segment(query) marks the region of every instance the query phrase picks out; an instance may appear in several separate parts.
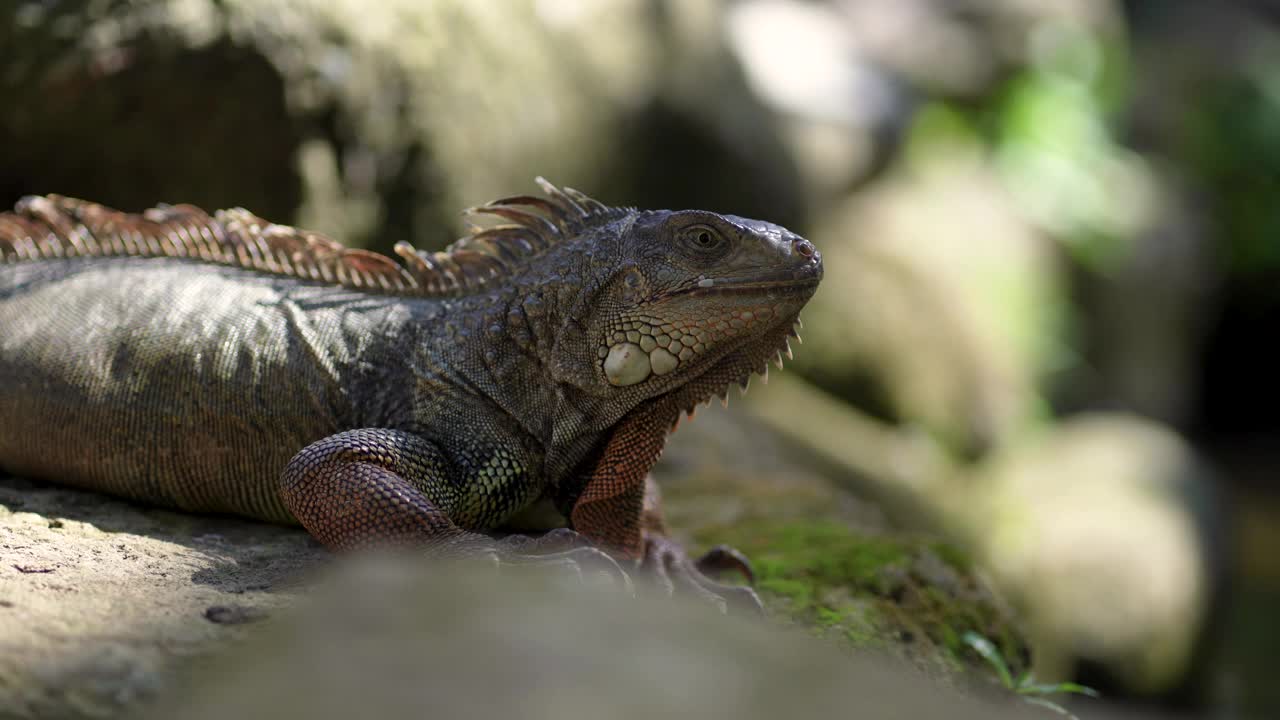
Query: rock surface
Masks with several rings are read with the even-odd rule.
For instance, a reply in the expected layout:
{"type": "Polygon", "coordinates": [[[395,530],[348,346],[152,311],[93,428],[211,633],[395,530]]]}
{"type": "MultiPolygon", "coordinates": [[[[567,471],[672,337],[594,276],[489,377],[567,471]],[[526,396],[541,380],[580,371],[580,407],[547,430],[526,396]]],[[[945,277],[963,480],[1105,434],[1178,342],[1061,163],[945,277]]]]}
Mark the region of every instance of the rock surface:
{"type": "Polygon", "coordinates": [[[223,517],[191,516],[134,505],[103,496],[5,477],[0,480],[0,715],[20,717],[118,717],[162,688],[164,671],[177,659],[205,652],[249,633],[255,620],[271,617],[296,602],[303,590],[302,579],[329,554],[297,530],[223,517]]]}
{"type": "MultiPolygon", "coordinates": [[[[100,495],[5,477],[0,485],[0,710],[18,717],[122,717],[171,686],[175,661],[204,655],[254,634],[313,594],[312,572],[335,561],[300,530],[223,517],[192,516],[130,504],[100,495]]],[[[1001,644],[1016,664],[1025,651],[1007,618],[957,557],[932,539],[898,534],[876,507],[832,486],[804,453],[760,424],[717,410],[683,423],[658,471],[666,493],[670,525],[695,548],[731,539],[758,554],[762,592],[774,618],[782,624],[801,624],[847,648],[880,648],[939,679],[955,678],[970,661],[954,641],[963,630],[978,630],[1001,644]]],[[[457,604],[456,596],[432,600],[457,604]]]]}
{"type": "MultiPolygon", "coordinates": [[[[693,421],[682,424],[658,469],[671,527],[688,546],[699,549],[726,542],[752,557],[758,577],[757,587],[773,618],[856,650],[877,649],[903,659],[941,682],[952,682],[967,669],[985,670],[960,639],[971,631],[991,640],[1015,668],[1029,665],[1029,651],[1004,604],[989,591],[965,553],[929,532],[903,530],[888,519],[879,505],[840,488],[829,479],[842,469],[823,465],[828,459],[733,407],[727,414],[714,404],[693,421]]],[[[784,413],[803,433],[820,424],[794,404],[784,413]]],[[[765,389],[753,388],[748,398],[765,389]]]]}
{"type": "Polygon", "coordinates": [[[147,717],[189,719],[247,717],[307,719],[467,717],[552,719],[579,718],[776,718],[780,717],[953,718],[1046,717],[1039,712],[1017,704],[989,705],[942,690],[908,668],[885,658],[849,658],[830,645],[743,618],[721,616],[707,607],[680,602],[624,599],[558,583],[544,575],[517,583],[508,578],[412,562],[383,560],[347,565],[334,581],[316,589],[314,603],[285,622],[268,628],[247,645],[212,662],[197,662],[186,668],[185,681],[147,717]]]}

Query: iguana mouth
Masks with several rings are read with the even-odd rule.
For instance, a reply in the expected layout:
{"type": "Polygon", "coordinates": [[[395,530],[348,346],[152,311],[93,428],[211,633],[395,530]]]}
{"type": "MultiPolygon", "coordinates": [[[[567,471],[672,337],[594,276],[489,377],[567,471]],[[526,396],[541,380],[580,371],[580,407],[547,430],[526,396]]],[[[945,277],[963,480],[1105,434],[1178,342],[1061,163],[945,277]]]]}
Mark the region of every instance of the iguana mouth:
{"type": "Polygon", "coordinates": [[[801,295],[815,290],[821,278],[816,276],[799,279],[748,280],[742,281],[707,279],[702,282],[709,280],[711,284],[686,287],[653,296],[651,300],[659,300],[678,296],[699,297],[721,295],[736,295],[755,294],[764,291],[774,291],[774,294],[787,295],[801,295]]]}

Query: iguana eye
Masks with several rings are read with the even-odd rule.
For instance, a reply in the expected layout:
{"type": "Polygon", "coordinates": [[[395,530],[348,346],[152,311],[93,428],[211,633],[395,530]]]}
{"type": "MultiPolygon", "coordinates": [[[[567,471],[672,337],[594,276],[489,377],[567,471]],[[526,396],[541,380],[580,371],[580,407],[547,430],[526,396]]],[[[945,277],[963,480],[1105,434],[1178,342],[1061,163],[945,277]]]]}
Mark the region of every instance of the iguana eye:
{"type": "Polygon", "coordinates": [[[724,237],[715,229],[705,225],[695,225],[682,231],[681,236],[685,243],[694,250],[700,253],[709,253],[720,249],[725,243],[724,237]]]}

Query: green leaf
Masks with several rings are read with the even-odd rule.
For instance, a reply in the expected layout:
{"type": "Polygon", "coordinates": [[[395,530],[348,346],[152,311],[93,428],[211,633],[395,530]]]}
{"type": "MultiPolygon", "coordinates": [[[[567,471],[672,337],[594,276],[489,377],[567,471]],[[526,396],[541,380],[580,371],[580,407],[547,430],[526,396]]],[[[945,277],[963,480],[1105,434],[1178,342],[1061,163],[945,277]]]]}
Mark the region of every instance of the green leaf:
{"type": "Polygon", "coordinates": [[[1073,720],[1079,720],[1079,718],[1061,705],[1052,701],[1036,697],[1023,697],[1024,702],[1043,707],[1073,720]]]}
{"type": "Polygon", "coordinates": [[[1074,693],[1096,698],[1100,697],[1100,693],[1095,689],[1072,682],[1064,682],[1056,684],[1040,683],[1029,683],[1018,688],[1018,693],[1037,694],[1074,693]]]}
{"type": "Polygon", "coordinates": [[[1012,689],[1016,688],[1012,675],[1000,651],[986,638],[972,631],[966,631],[962,637],[963,641],[972,648],[991,665],[1006,688],[1012,689]]]}

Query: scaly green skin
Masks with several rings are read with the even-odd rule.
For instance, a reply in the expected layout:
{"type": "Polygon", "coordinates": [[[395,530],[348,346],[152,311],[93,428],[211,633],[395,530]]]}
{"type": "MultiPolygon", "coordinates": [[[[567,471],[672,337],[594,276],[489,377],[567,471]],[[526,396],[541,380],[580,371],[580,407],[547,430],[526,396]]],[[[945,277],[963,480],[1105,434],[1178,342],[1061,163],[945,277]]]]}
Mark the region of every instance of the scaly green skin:
{"type": "MultiPolygon", "coordinates": [[[[130,237],[177,238],[177,228],[60,198],[25,200],[16,214],[0,215],[0,462],[4,470],[187,510],[226,512],[278,522],[298,522],[334,549],[403,542],[435,548],[496,547],[479,534],[523,523],[533,509],[550,505],[576,534],[557,535],[666,567],[675,551],[661,536],[655,501],[646,502],[646,476],[680,414],[757,371],[784,346],[793,323],[821,277],[821,258],[808,242],[772,224],[698,211],[650,212],[609,208],[546,186],[552,199],[513,198],[480,209],[514,221],[497,235],[535,228],[553,241],[538,245],[482,232],[457,244],[450,277],[419,263],[419,288],[304,279],[250,259],[229,215],[183,227],[231,239],[241,260],[184,259],[160,243],[121,244],[130,237]],[[467,274],[472,281],[429,287],[467,274]]],[[[386,258],[348,251],[348,267],[386,274],[386,258]]],[[[332,256],[307,249],[292,256],[296,267],[314,253],[318,268],[332,256]]],[[[148,211],[147,219],[185,217],[182,207],[148,211]]],[[[504,547],[533,547],[514,537],[504,547]]]]}

